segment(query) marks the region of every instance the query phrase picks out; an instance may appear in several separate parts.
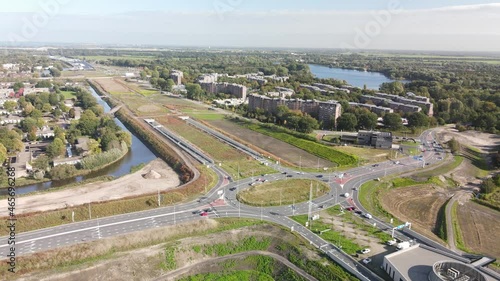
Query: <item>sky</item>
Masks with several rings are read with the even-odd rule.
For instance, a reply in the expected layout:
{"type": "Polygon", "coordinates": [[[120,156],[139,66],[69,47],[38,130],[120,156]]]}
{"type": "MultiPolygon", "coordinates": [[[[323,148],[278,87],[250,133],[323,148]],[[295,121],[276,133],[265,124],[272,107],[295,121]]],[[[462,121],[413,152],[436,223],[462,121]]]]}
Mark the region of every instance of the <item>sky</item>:
{"type": "Polygon", "coordinates": [[[358,0],[354,1],[326,0],[169,0],[133,0],[26,0],[22,1],[0,0],[0,40],[11,46],[24,42],[44,42],[98,45],[105,44],[142,46],[146,45],[220,47],[319,48],[413,50],[478,51],[500,51],[500,2],[491,1],[457,0],[358,0]]]}

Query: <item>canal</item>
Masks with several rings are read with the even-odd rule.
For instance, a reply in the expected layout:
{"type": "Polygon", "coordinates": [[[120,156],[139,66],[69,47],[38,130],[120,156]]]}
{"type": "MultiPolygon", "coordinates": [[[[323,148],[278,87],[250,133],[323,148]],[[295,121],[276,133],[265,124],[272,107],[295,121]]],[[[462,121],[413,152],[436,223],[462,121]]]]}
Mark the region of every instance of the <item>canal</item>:
{"type": "MultiPolygon", "coordinates": [[[[115,122],[125,131],[131,133],[132,137],[132,145],[127,154],[122,159],[100,170],[86,175],[59,181],[52,181],[41,183],[18,187],[16,189],[16,194],[23,194],[31,192],[49,189],[54,187],[58,187],[93,178],[106,175],[115,177],[119,177],[128,174],[133,166],[136,166],[142,163],[146,164],[158,157],[143,143],[143,142],[127,129],[121,121],[115,118],[115,122]]],[[[97,100],[100,105],[103,106],[105,112],[109,112],[111,107],[104,101],[98,95],[93,88],[89,87],[88,89],[97,100]]],[[[0,189],[0,195],[7,195],[7,189],[0,189]]]]}

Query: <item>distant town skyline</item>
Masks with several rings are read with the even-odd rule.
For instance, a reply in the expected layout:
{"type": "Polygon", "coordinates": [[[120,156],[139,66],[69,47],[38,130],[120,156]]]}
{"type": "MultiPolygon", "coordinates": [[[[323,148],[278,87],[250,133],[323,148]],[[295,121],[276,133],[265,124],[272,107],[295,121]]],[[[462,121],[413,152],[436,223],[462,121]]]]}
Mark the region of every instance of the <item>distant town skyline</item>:
{"type": "Polygon", "coordinates": [[[28,1],[3,1],[0,11],[0,35],[11,47],[26,42],[42,42],[88,44],[149,45],[219,47],[321,48],[413,50],[480,51],[500,51],[500,3],[492,1],[435,1],[405,1],[401,0],[375,1],[362,0],[353,2],[320,0],[316,1],[276,1],[221,0],[163,1],[144,0],[140,1],[52,0],[28,1]]]}

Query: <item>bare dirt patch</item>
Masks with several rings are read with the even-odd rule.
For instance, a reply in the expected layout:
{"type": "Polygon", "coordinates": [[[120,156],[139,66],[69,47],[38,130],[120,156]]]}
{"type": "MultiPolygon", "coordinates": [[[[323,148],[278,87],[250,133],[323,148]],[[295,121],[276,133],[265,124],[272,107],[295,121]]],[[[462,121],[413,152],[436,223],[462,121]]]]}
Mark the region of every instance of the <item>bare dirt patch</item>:
{"type": "MultiPolygon", "coordinates": [[[[284,142],[245,128],[226,120],[215,120],[208,123],[226,132],[231,135],[233,135],[270,153],[279,157],[288,162],[290,162],[297,166],[302,165],[302,167],[316,168],[318,164],[318,157],[298,148],[284,142]]],[[[319,163],[320,167],[332,167],[332,163],[323,159],[319,159],[319,163]]]]}
{"type": "MultiPolygon", "coordinates": [[[[156,159],[135,173],[124,176],[110,182],[101,182],[88,184],[80,187],[76,187],[42,194],[23,197],[17,199],[16,210],[17,214],[30,213],[32,212],[54,210],[94,202],[105,201],[146,194],[154,193],[158,191],[158,187],[162,191],[177,187],[180,183],[178,175],[162,160],[156,159]],[[150,171],[153,170],[162,176],[158,179],[146,179],[142,176],[150,171]]],[[[7,216],[7,209],[0,210],[0,217],[7,216]]],[[[0,205],[8,206],[6,200],[0,200],[0,205]]]]}
{"type": "Polygon", "coordinates": [[[500,213],[491,209],[472,202],[459,202],[457,213],[459,224],[464,243],[467,248],[474,252],[490,255],[496,258],[500,258],[500,246],[498,238],[498,233],[500,233],[500,213]]]}
{"type": "Polygon", "coordinates": [[[448,191],[438,188],[430,186],[413,186],[415,187],[398,188],[379,197],[383,208],[402,221],[411,222],[414,229],[430,238],[441,240],[437,235],[434,234],[434,233],[438,219],[438,214],[439,210],[449,198],[452,195],[448,191]]]}
{"type": "Polygon", "coordinates": [[[495,134],[483,133],[485,132],[471,131],[459,132],[452,126],[436,128],[436,132],[439,136],[442,142],[446,142],[454,138],[460,142],[469,146],[473,146],[485,153],[491,152],[494,148],[500,146],[500,136],[495,134]]]}
{"type": "Polygon", "coordinates": [[[91,80],[93,81],[100,85],[106,92],[111,93],[131,93],[132,91],[128,88],[126,87],[122,84],[115,80],[115,78],[99,78],[91,80]]]}

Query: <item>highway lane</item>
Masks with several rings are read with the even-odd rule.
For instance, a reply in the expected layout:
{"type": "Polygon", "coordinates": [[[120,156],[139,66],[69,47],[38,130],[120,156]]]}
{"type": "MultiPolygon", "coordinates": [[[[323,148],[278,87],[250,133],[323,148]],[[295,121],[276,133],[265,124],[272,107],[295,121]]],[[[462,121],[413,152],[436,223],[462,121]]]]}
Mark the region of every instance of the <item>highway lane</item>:
{"type": "MultiPolygon", "coordinates": [[[[226,200],[228,205],[215,207],[214,212],[210,217],[247,217],[261,219],[274,222],[287,227],[292,227],[309,241],[347,268],[364,280],[369,280],[362,276],[370,276],[371,272],[365,272],[362,266],[333,245],[328,243],[302,226],[286,217],[295,214],[308,214],[309,202],[297,203],[293,209],[289,206],[283,206],[263,208],[247,206],[236,201],[236,192],[247,187],[258,178],[270,181],[289,179],[284,173],[260,176],[229,183],[223,187],[224,178],[229,175],[215,165],[209,165],[217,174],[219,179],[215,188],[199,200],[176,206],[171,206],[140,212],[98,219],[35,231],[17,234],[17,254],[21,255],[45,250],[129,233],[204,218],[192,211],[210,207],[209,203],[213,202],[220,197],[219,191],[224,191],[223,196],[226,200]],[[230,191],[232,187],[237,187],[237,191],[230,191]]],[[[285,172],[293,178],[313,179],[327,181],[331,187],[331,191],[326,195],[313,200],[313,211],[319,211],[321,205],[326,208],[339,203],[345,204],[345,198],[341,198],[340,195],[351,190],[364,182],[393,173],[400,173],[414,169],[421,165],[421,161],[409,157],[396,164],[391,161],[382,162],[377,166],[367,166],[355,168],[343,173],[316,174],[312,173],[299,173],[273,163],[269,165],[281,172],[285,172]]],[[[373,220],[380,227],[386,229],[392,227],[374,217],[373,220]]],[[[5,257],[7,253],[7,245],[3,243],[0,247],[0,257],[5,257]]],[[[424,157],[425,161],[433,161],[432,152],[425,153],[424,157]]],[[[6,241],[8,237],[2,237],[0,241],[6,241]]],[[[357,200],[357,207],[362,208],[357,200]]],[[[424,138],[428,138],[427,134],[423,134],[424,138]]]]}

